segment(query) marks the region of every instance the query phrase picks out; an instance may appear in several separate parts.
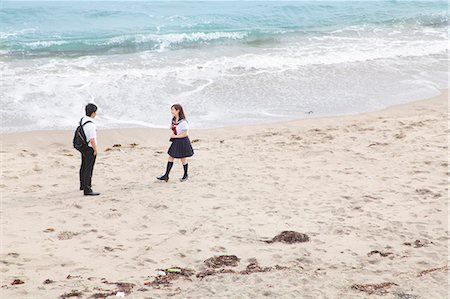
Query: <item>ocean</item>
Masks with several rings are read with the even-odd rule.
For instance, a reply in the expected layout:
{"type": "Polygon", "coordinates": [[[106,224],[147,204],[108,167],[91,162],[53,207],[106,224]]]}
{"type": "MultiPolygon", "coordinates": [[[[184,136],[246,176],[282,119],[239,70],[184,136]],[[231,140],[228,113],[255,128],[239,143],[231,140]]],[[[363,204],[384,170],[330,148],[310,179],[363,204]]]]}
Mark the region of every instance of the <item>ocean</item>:
{"type": "Polygon", "coordinates": [[[58,129],[73,129],[82,115],[84,106],[91,101],[99,105],[98,122],[99,128],[138,127],[167,127],[170,120],[170,105],[181,102],[185,109],[192,128],[203,128],[273,122],[316,117],[353,114],[371,111],[439,94],[439,89],[448,88],[448,36],[449,28],[447,1],[305,1],[299,2],[265,1],[186,1],[94,2],[72,1],[44,2],[40,1],[24,2],[0,1],[0,10],[1,132],[58,129]]]}

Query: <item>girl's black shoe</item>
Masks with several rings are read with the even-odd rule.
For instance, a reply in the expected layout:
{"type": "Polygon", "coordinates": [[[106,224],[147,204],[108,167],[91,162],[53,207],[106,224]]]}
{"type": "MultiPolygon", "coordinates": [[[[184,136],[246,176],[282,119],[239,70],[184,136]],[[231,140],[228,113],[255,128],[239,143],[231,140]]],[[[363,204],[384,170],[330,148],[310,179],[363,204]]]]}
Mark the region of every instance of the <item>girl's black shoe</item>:
{"type": "Polygon", "coordinates": [[[180,182],[184,182],[188,180],[188,175],[184,175],[180,180],[180,182]]]}
{"type": "Polygon", "coordinates": [[[164,176],[157,177],[157,179],[163,181],[167,182],[169,179],[170,178],[166,175],[162,175],[164,176]]]}

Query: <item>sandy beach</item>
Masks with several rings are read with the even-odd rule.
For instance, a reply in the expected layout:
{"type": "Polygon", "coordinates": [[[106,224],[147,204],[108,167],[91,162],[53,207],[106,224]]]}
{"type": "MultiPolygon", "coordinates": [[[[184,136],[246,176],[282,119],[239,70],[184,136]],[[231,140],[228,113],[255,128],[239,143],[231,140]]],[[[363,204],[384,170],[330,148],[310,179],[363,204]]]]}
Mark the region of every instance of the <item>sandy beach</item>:
{"type": "Polygon", "coordinates": [[[168,129],[133,129],[99,130],[98,138],[100,149],[93,177],[94,190],[101,192],[99,197],[84,197],[78,189],[79,154],[71,147],[73,131],[43,131],[1,135],[1,280],[0,297],[5,298],[113,298],[118,294],[130,298],[448,298],[448,91],[444,90],[440,96],[365,114],[211,130],[194,128],[189,134],[196,154],[190,161],[190,180],[181,184],[182,165],[175,163],[169,183],[156,182],[155,177],[164,172],[168,145],[168,129]],[[309,241],[290,244],[279,242],[264,242],[284,231],[293,231],[308,235],[309,241]],[[234,256],[228,265],[213,265],[205,260],[224,255],[234,256]],[[174,266],[177,272],[160,271],[174,266]]]}

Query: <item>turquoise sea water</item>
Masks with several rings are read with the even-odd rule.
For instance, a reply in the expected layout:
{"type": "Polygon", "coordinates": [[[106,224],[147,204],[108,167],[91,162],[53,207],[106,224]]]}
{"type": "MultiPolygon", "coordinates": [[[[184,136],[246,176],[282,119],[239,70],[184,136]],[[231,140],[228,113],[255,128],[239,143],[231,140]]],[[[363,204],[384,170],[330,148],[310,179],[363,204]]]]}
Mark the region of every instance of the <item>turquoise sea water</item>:
{"type": "Polygon", "coordinates": [[[101,108],[100,126],[107,127],[140,126],[166,127],[169,106],[176,101],[186,105],[193,127],[203,127],[253,123],[363,112],[437,94],[439,89],[448,87],[448,19],[447,2],[390,1],[314,2],[228,2],[155,2],[44,2],[0,2],[0,46],[2,130],[19,130],[72,128],[87,101],[95,101],[101,108]],[[51,119],[41,117],[48,112],[56,116],[51,119]]]}

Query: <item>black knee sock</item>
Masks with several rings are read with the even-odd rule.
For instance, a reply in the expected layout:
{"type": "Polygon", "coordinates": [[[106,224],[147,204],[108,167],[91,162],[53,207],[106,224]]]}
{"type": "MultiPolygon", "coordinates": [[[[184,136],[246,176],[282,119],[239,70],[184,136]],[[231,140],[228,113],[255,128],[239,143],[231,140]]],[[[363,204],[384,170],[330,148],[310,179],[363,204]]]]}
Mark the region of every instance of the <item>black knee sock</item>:
{"type": "Polygon", "coordinates": [[[182,177],[187,177],[188,175],[188,163],[184,165],[183,164],[184,172],[184,176],[182,177]]]}
{"type": "Polygon", "coordinates": [[[166,172],[164,176],[168,176],[172,168],[173,164],[173,162],[169,162],[171,161],[167,162],[166,172]]]}

